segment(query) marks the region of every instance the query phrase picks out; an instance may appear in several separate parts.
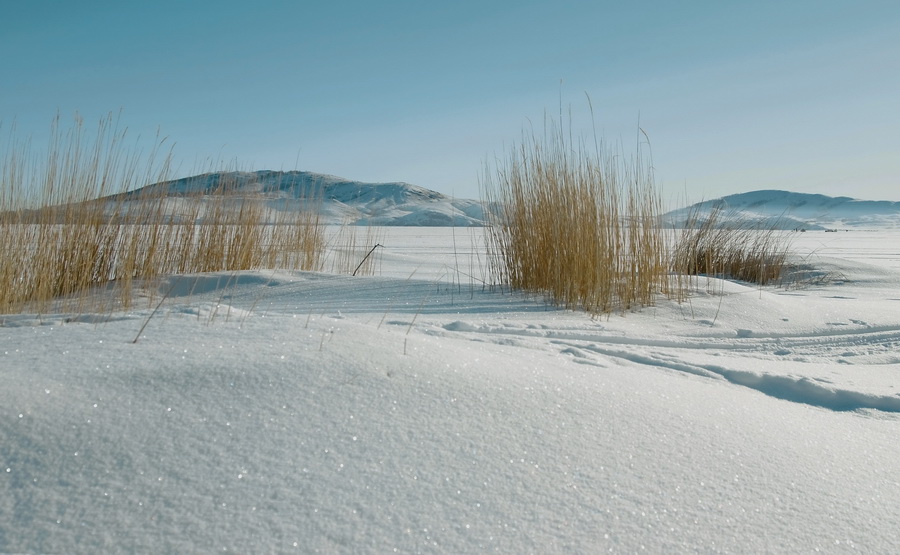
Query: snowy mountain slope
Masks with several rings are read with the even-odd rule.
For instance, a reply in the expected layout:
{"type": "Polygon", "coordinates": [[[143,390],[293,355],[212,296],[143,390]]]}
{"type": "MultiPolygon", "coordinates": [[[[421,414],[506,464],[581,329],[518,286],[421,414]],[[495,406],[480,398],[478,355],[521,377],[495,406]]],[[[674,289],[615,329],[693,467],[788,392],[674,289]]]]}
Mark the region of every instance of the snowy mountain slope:
{"type": "MultiPolygon", "coordinates": [[[[214,172],[155,184],[127,193],[126,198],[136,199],[145,194],[173,197],[170,203],[177,203],[177,198],[188,195],[203,195],[224,188],[236,194],[244,193],[263,196],[271,210],[280,211],[301,209],[321,200],[320,210],[327,223],[390,226],[444,226],[467,227],[485,225],[485,207],[482,201],[470,199],[456,199],[426,188],[402,182],[372,183],[349,180],[336,176],[303,171],[281,171],[261,170],[250,172],[214,172]]],[[[691,214],[708,214],[715,206],[723,209],[720,219],[725,226],[736,222],[768,228],[791,230],[856,229],[900,229],[900,202],[876,201],[774,190],[760,190],[713,199],[670,211],[662,216],[666,226],[682,227],[691,214]]]]}
{"type": "Polygon", "coordinates": [[[127,193],[129,197],[136,198],[145,194],[162,194],[172,197],[210,193],[222,188],[238,193],[250,193],[264,196],[271,209],[278,210],[291,210],[302,206],[310,199],[322,200],[322,215],[330,223],[343,223],[394,226],[481,226],[485,215],[480,201],[466,199],[456,199],[422,187],[402,182],[384,183],[370,183],[348,180],[335,176],[302,171],[281,171],[261,170],[252,172],[223,172],[209,173],[156,184],[127,193]]]}
{"type": "Polygon", "coordinates": [[[723,208],[726,222],[741,219],[768,227],[784,229],[805,229],[810,230],[850,228],[900,228],[900,202],[859,200],[848,197],[834,197],[818,194],[811,194],[774,190],[760,190],[723,197],[699,203],[667,213],[664,219],[671,225],[681,227],[693,210],[706,215],[715,207],[723,208]]]}

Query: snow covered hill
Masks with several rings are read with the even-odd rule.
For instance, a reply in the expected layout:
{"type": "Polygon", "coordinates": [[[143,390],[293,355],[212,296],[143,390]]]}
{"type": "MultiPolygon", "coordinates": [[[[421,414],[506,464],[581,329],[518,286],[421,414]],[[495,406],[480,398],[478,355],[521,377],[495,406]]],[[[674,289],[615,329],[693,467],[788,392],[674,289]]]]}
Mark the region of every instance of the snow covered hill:
{"type": "Polygon", "coordinates": [[[328,223],[394,226],[479,226],[483,224],[484,212],[480,201],[468,199],[456,199],[422,187],[402,182],[386,183],[369,183],[349,180],[335,176],[303,171],[281,171],[262,170],[250,172],[221,172],[209,173],[156,184],[130,192],[128,196],[137,196],[146,193],[160,193],[174,197],[191,194],[202,194],[224,188],[240,193],[244,192],[263,195],[272,210],[292,210],[310,198],[322,200],[322,213],[328,223]]]}
{"type": "MultiPolygon", "coordinates": [[[[262,195],[271,209],[276,211],[295,210],[306,206],[310,199],[321,200],[321,211],[326,223],[389,226],[445,226],[468,227],[485,225],[485,205],[481,200],[453,198],[423,187],[402,182],[372,183],[349,180],[336,176],[304,171],[281,171],[261,170],[249,172],[213,172],[160,183],[127,193],[129,197],[136,197],[144,193],[161,194],[172,197],[211,193],[223,187],[237,193],[262,195]]],[[[722,223],[739,221],[770,228],[815,230],[832,229],[900,229],[900,202],[876,201],[774,190],[760,190],[709,200],[667,212],[663,217],[668,226],[682,227],[691,214],[707,214],[715,207],[723,208],[722,223]]]]}
{"type": "Polygon", "coordinates": [[[775,190],[760,190],[723,197],[699,203],[667,213],[664,218],[671,225],[681,227],[691,213],[707,214],[716,207],[722,207],[725,221],[739,220],[760,223],[764,226],[785,229],[803,229],[812,230],[862,228],[875,229],[900,229],[900,202],[859,200],[848,197],[834,197],[818,194],[809,194],[775,190]]]}

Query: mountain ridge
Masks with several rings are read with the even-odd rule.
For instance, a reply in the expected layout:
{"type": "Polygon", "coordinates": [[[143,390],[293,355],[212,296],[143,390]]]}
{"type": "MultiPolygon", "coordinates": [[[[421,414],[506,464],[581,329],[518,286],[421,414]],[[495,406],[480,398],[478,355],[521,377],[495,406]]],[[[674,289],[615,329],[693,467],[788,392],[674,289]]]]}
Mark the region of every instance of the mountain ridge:
{"type": "Polygon", "coordinates": [[[203,195],[225,189],[234,194],[249,193],[262,197],[269,208],[276,210],[296,209],[299,205],[308,206],[309,202],[321,202],[321,211],[326,220],[335,223],[362,225],[427,226],[453,226],[464,227],[484,225],[484,211],[480,200],[457,199],[423,187],[403,182],[374,183],[351,180],[332,175],[297,170],[291,171],[259,170],[251,171],[211,172],[158,183],[126,193],[134,198],[145,194],[170,196],[203,195]]]}
{"type": "MultiPolygon", "coordinates": [[[[454,198],[424,187],[400,181],[376,183],[352,180],[333,175],[306,171],[257,170],[249,171],[211,172],[158,183],[126,193],[126,197],[137,198],[143,194],[172,196],[205,195],[224,189],[235,195],[244,193],[262,197],[271,210],[292,210],[309,207],[311,202],[320,203],[319,209],[326,222],[355,225],[481,227],[486,221],[484,203],[480,200],[454,198]]],[[[762,189],[703,201],[667,212],[661,217],[666,226],[683,227],[691,215],[703,217],[715,209],[721,209],[720,220],[726,226],[737,222],[771,228],[816,230],[831,229],[887,228],[900,229],[900,202],[863,200],[845,196],[833,197],[821,194],[762,189]]]]}
{"type": "Polygon", "coordinates": [[[827,229],[854,229],[870,227],[881,228],[900,228],[900,202],[863,200],[845,196],[835,197],[813,193],[802,193],[780,190],[766,189],[728,195],[715,199],[700,202],[668,212],[662,216],[667,225],[681,228],[692,215],[704,217],[714,210],[720,210],[720,219],[726,226],[737,221],[771,228],[816,230],[827,229]]]}

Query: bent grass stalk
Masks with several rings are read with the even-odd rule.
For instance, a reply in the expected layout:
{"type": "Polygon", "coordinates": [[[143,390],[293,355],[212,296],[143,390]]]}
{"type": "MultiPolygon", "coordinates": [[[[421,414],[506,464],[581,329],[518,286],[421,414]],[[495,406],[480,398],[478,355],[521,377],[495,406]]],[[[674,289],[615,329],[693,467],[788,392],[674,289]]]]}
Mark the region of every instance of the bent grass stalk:
{"type": "Polygon", "coordinates": [[[359,226],[349,221],[345,221],[336,231],[327,248],[330,254],[330,261],[329,272],[334,273],[357,275],[375,275],[377,267],[377,257],[373,255],[383,240],[384,229],[376,226],[366,225],[365,238],[362,244],[359,240],[359,226]]]}

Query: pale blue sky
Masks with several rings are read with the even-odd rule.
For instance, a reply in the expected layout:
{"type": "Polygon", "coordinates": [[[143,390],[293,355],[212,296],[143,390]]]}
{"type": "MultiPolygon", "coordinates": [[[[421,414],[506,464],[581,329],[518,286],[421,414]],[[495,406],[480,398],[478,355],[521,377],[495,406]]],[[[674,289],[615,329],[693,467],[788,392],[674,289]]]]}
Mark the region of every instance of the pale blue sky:
{"type": "Polygon", "coordinates": [[[179,176],[209,169],[209,159],[237,160],[241,169],[302,169],[368,181],[406,181],[461,197],[477,197],[485,160],[501,154],[529,122],[558,111],[560,100],[571,107],[577,126],[591,127],[584,94],[592,98],[598,126],[607,140],[635,143],[638,123],[650,136],[658,184],[667,197],[696,201],[765,187],[900,202],[900,2],[895,0],[541,1],[257,1],[0,0],[0,119],[7,130],[11,121],[40,144],[57,110],[67,119],[77,110],[90,122],[119,109],[131,133],[152,137],[158,128],[174,142],[179,176]]]}

